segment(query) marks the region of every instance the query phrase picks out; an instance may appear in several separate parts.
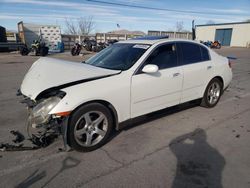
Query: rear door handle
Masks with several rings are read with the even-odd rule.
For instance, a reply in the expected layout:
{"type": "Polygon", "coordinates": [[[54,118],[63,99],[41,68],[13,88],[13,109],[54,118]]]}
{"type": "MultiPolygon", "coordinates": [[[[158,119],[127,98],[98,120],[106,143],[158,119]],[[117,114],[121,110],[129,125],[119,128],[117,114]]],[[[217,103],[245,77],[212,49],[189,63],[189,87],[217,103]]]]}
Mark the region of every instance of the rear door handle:
{"type": "Polygon", "coordinates": [[[207,68],[208,70],[212,68],[212,66],[207,66],[207,68]]]}
{"type": "Polygon", "coordinates": [[[180,73],[175,73],[174,72],[173,77],[176,77],[180,75],[180,73]]]}

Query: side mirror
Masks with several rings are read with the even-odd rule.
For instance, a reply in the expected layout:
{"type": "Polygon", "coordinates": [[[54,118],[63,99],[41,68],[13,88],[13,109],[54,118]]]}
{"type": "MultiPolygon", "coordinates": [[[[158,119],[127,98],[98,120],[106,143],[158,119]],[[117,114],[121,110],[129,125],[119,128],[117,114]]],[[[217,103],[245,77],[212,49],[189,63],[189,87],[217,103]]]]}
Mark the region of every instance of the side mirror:
{"type": "Polygon", "coordinates": [[[142,70],[142,72],[147,73],[154,73],[158,72],[159,69],[157,65],[151,64],[147,64],[149,65],[145,65],[142,70]]]}

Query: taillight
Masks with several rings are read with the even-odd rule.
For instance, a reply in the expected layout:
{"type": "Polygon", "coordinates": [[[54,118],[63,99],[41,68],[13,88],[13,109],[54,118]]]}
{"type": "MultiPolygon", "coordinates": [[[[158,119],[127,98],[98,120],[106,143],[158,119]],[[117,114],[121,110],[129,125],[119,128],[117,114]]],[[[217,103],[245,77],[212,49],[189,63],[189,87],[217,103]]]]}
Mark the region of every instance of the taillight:
{"type": "Polygon", "coordinates": [[[231,69],[232,68],[232,64],[230,60],[228,60],[228,65],[231,69]]]}

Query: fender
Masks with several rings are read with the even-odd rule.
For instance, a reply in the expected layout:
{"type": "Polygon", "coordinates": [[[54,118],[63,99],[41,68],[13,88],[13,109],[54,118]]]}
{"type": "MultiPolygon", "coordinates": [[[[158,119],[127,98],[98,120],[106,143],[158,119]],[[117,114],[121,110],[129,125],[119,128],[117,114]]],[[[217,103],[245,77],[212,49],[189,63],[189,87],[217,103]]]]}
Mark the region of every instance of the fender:
{"type": "Polygon", "coordinates": [[[60,89],[66,88],[72,86],[80,84],[87,82],[88,82],[100,79],[109,77],[117,75],[121,73],[122,71],[119,72],[119,73],[108,75],[96,77],[80,80],[72,82],[71,82],[61,85],[49,88],[45,90],[38,94],[38,97],[37,95],[36,100],[39,100],[43,98],[48,98],[48,97],[56,95],[60,89]]]}

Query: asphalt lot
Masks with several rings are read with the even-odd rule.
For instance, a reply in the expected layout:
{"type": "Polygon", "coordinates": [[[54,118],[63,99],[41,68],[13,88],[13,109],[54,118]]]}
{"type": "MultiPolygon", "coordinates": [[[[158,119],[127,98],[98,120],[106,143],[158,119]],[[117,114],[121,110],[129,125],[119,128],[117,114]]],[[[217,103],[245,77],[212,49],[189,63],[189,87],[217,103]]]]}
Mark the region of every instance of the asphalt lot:
{"type": "MultiPolygon", "coordinates": [[[[250,187],[250,54],[250,49],[238,48],[225,48],[216,51],[224,56],[237,56],[237,60],[233,61],[233,80],[230,86],[225,92],[217,106],[211,109],[207,109],[191,104],[187,104],[165,110],[140,118],[130,127],[116,134],[110,142],[100,149],[89,153],[67,152],[58,152],[58,148],[63,145],[60,139],[48,147],[41,150],[16,152],[0,152],[0,187],[116,187],[190,187],[194,188],[199,187],[221,187],[232,188],[236,187],[245,188],[250,187]]],[[[29,56],[23,57],[18,54],[0,54],[0,105],[1,109],[0,118],[0,142],[10,142],[13,138],[8,132],[13,129],[25,132],[26,114],[25,106],[19,103],[19,98],[15,95],[25,74],[31,65],[39,57],[29,56]]],[[[69,53],[50,55],[53,57],[71,60],[78,62],[91,55],[72,57],[69,53]]]]}

